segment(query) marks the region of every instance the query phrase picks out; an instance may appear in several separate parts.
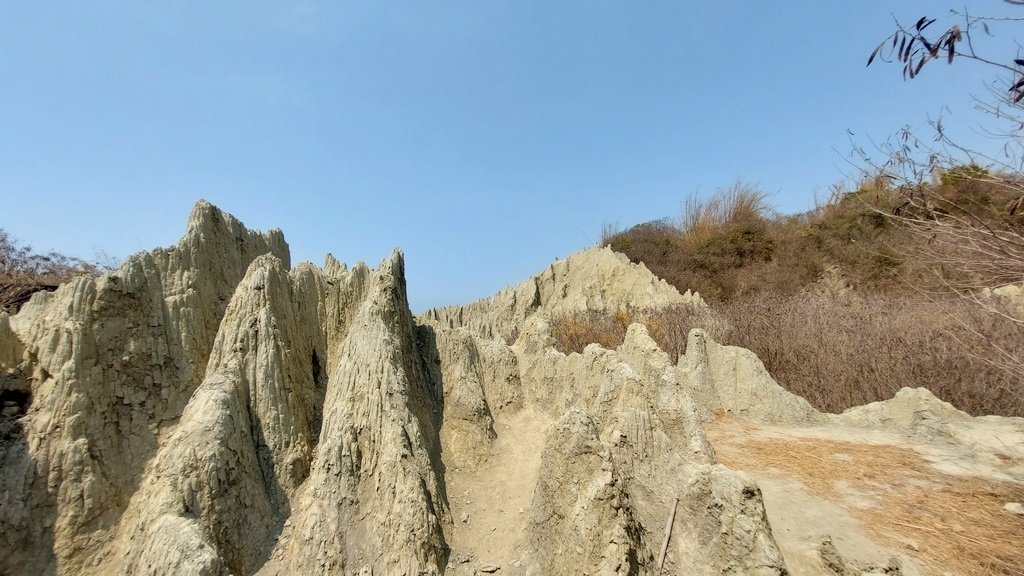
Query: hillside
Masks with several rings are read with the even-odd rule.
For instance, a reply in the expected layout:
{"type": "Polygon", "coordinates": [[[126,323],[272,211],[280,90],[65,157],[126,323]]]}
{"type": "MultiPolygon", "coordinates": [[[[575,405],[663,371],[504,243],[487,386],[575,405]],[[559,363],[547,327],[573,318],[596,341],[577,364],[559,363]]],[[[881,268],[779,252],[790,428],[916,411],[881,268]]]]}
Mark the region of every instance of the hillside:
{"type": "MultiPolygon", "coordinates": [[[[621,232],[608,229],[602,242],[680,289],[697,291],[719,314],[717,338],[756,351],[776,379],[790,390],[807,398],[819,409],[836,412],[858,405],[891,397],[901,386],[928,387],[939,397],[972,414],[1024,415],[1024,317],[1013,294],[1024,277],[1024,214],[1020,210],[1020,187],[1006,185],[1009,177],[983,178],[982,168],[970,167],[951,170],[932,183],[911,189],[895,188],[880,179],[864,182],[856,191],[836,193],[810,212],[796,215],[777,214],[757,188],[740,183],[703,201],[689,200],[680,218],[643,223],[621,232]]],[[[584,333],[600,333],[601,318],[565,318],[563,323],[592,325],[584,333]]]]}
{"type": "Polygon", "coordinates": [[[250,231],[236,219],[203,201],[196,203],[179,244],[134,255],[113,272],[76,278],[54,290],[37,292],[15,315],[0,312],[0,370],[4,405],[0,441],[0,574],[680,574],[1020,574],[1024,561],[1024,418],[967,415],[922,388],[903,388],[894,397],[837,414],[825,413],[779,386],[754,352],[715,341],[715,310],[695,292],[681,292],[649,270],[608,249],[594,248],[570,256],[487,299],[412,316],[407,303],[404,258],[398,250],[373,269],[359,262],[350,268],[328,255],[322,268],[305,262],[292,267],[283,233],[250,231]],[[555,327],[563,318],[611,316],[626,325],[621,343],[561,353],[555,327]],[[691,312],[683,344],[665,351],[645,324],[622,314],[629,310],[691,312]]]}

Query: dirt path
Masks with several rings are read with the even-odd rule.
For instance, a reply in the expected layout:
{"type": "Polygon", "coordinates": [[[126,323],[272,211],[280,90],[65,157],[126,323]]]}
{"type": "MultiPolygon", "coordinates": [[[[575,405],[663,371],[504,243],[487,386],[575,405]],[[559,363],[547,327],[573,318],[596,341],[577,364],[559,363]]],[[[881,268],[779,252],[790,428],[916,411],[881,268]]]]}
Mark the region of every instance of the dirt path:
{"type": "Polygon", "coordinates": [[[552,420],[529,408],[509,416],[499,416],[494,423],[498,437],[489,460],[475,470],[467,469],[451,471],[447,477],[449,499],[454,525],[450,540],[452,555],[449,564],[449,574],[474,574],[482,568],[500,568],[500,574],[525,574],[526,526],[544,442],[544,433],[552,420]]]}

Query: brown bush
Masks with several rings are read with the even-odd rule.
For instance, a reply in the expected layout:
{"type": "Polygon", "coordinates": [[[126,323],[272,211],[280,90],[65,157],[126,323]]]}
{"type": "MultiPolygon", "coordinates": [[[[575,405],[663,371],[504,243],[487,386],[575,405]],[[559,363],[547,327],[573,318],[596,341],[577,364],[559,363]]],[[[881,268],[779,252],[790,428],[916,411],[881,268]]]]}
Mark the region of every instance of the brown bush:
{"type": "Polygon", "coordinates": [[[923,386],[962,409],[972,413],[1024,415],[1024,317],[996,311],[982,295],[983,289],[1024,280],[1024,184],[1019,179],[970,166],[945,172],[937,181],[913,189],[895,188],[882,178],[866,180],[852,193],[837,188],[830,197],[808,213],[791,216],[773,214],[757,190],[739,184],[705,201],[688,200],[678,227],[664,220],[641,224],[623,232],[605,231],[604,242],[681,290],[696,290],[727,318],[732,328],[728,341],[755,351],[780,383],[829,412],[889,397],[903,386],[923,386]],[[820,295],[826,269],[859,297],[831,300],[820,295]],[[947,299],[936,303],[922,295],[947,299]]]}
{"type": "Polygon", "coordinates": [[[61,284],[78,275],[87,274],[98,274],[117,264],[108,257],[108,264],[98,264],[53,252],[44,254],[34,252],[31,247],[21,245],[0,228],[0,310],[15,313],[33,293],[45,290],[54,290],[61,284]]]}
{"type": "Polygon", "coordinates": [[[720,337],[727,332],[721,319],[706,308],[687,305],[677,305],[659,308],[638,308],[620,309],[613,312],[586,311],[560,315],[552,318],[551,325],[556,349],[564,353],[581,353],[590,343],[596,343],[607,349],[614,349],[621,345],[629,326],[636,322],[643,324],[651,336],[669,356],[672,362],[676,362],[679,356],[684,353],[688,334],[692,328],[703,328],[709,331],[713,337],[720,337]]]}
{"type": "Polygon", "coordinates": [[[900,292],[907,282],[919,283],[930,274],[920,263],[909,261],[903,248],[917,241],[916,237],[892,223],[886,212],[898,206],[899,196],[881,183],[866,182],[862,188],[850,193],[837,189],[826,201],[807,213],[787,216],[774,213],[765,203],[764,196],[747,186],[738,185],[720,192],[706,201],[688,199],[678,227],[665,220],[644,223],[620,233],[606,227],[602,241],[636,262],[643,262],[653,272],[681,290],[696,290],[711,303],[724,302],[758,293],[795,294],[803,291],[830,266],[838,266],[856,287],[875,292],[900,292]]]}
{"type": "Polygon", "coordinates": [[[804,397],[818,409],[835,413],[856,405],[891,398],[901,387],[926,387],[940,398],[971,414],[1024,415],[1024,382],[1019,371],[1006,368],[1007,363],[993,343],[1024,361],[1019,344],[1024,341],[1024,326],[1005,317],[987,313],[961,300],[938,302],[917,298],[879,295],[845,298],[817,295],[763,296],[726,303],[718,308],[732,328],[726,342],[755,351],[775,379],[787,389],[804,397]]]}
{"type": "Polygon", "coordinates": [[[676,286],[697,291],[712,301],[727,300],[752,289],[747,272],[755,267],[773,262],[779,241],[773,230],[773,218],[764,194],[749,185],[738,183],[704,200],[690,198],[686,201],[678,225],[662,220],[644,223],[624,232],[612,233],[608,228],[602,233],[603,243],[628,256],[632,261],[645,263],[651,271],[676,286]]]}
{"type": "Polygon", "coordinates": [[[556,349],[566,354],[575,353],[581,353],[590,343],[596,343],[605,348],[613,349],[619,346],[623,340],[629,324],[620,321],[616,321],[615,316],[624,317],[630,313],[621,310],[613,314],[604,312],[592,311],[578,312],[556,316],[551,320],[551,327],[556,349]]]}
{"type": "Polygon", "coordinates": [[[684,202],[678,228],[687,240],[696,245],[706,244],[719,236],[722,229],[731,227],[748,228],[757,228],[765,222],[773,211],[767,200],[767,195],[752,185],[741,182],[737,182],[728,188],[720,189],[709,198],[702,200],[690,195],[684,202]]]}

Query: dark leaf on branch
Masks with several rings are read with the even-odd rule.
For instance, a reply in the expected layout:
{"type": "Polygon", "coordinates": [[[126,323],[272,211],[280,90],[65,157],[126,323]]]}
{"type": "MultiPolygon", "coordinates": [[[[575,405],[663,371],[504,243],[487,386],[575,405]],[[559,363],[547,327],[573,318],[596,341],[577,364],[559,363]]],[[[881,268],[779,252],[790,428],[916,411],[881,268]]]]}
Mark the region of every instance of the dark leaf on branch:
{"type": "Polygon", "coordinates": [[[1024,66],[1024,59],[1015,59],[1014,61],[1017,65],[1022,66],[1024,66]]]}
{"type": "Polygon", "coordinates": [[[906,58],[903,56],[905,47],[906,47],[906,37],[905,37],[901,39],[899,51],[898,54],[899,55],[899,59],[905,62],[906,62],[906,58]]]}
{"type": "Polygon", "coordinates": [[[919,19],[916,24],[915,27],[917,31],[921,31],[924,24],[927,20],[927,16],[924,16],[919,19]]]}
{"type": "Polygon", "coordinates": [[[914,72],[915,77],[918,74],[928,58],[928,57],[929,56],[926,55],[922,56],[914,72]]]}
{"type": "Polygon", "coordinates": [[[983,21],[982,23],[983,29],[986,34],[990,36],[992,35],[989,28],[987,23],[983,21]]]}
{"type": "Polygon", "coordinates": [[[1024,87],[1024,76],[1022,76],[1017,82],[1010,87],[1009,91],[1014,92],[1012,91],[1017,91],[1024,87]]]}
{"type": "Polygon", "coordinates": [[[886,41],[881,42],[871,53],[867,62],[866,66],[870,66],[873,61],[883,47],[886,41]]]}
{"type": "Polygon", "coordinates": [[[948,43],[948,51],[947,62],[952,63],[954,58],[955,52],[955,45],[952,37],[948,43]]]}

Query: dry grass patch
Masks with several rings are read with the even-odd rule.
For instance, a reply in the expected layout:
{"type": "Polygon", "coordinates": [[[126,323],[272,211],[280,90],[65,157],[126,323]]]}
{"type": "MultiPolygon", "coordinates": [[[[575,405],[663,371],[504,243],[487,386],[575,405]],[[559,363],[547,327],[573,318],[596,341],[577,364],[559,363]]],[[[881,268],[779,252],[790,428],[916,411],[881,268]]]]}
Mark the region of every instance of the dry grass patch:
{"type": "Polygon", "coordinates": [[[938,573],[1020,576],[1024,573],[1024,519],[1003,510],[1005,502],[1024,502],[1024,485],[994,481],[976,477],[944,474],[933,468],[915,451],[902,447],[810,438],[755,438],[755,425],[732,419],[719,419],[708,431],[720,462],[728,467],[753,473],[768,473],[797,478],[818,496],[840,503],[851,489],[868,494],[878,503],[870,507],[846,507],[878,542],[895,549],[902,549],[909,538],[916,543],[917,551],[903,549],[938,573]]]}
{"type": "Polygon", "coordinates": [[[891,398],[901,387],[925,387],[942,399],[971,414],[1024,415],[1024,373],[1013,367],[1024,361],[1024,325],[998,314],[991,314],[962,300],[939,302],[920,298],[871,295],[844,297],[808,294],[787,296],[762,295],[723,304],[717,308],[732,327],[726,343],[750,349],[758,355],[774,378],[785,388],[807,399],[816,409],[837,413],[854,406],[891,398]]]}
{"type": "Polygon", "coordinates": [[[692,328],[705,328],[716,338],[724,334],[724,325],[721,319],[704,306],[676,305],[659,308],[627,308],[610,312],[600,311],[588,311],[559,315],[552,318],[551,325],[556,349],[566,354],[581,353],[590,343],[596,343],[607,349],[615,349],[622,344],[629,326],[634,323],[641,323],[663,351],[667,353],[674,364],[684,352],[688,334],[692,328]]]}

